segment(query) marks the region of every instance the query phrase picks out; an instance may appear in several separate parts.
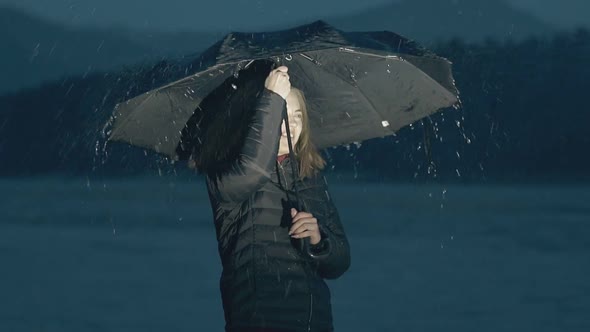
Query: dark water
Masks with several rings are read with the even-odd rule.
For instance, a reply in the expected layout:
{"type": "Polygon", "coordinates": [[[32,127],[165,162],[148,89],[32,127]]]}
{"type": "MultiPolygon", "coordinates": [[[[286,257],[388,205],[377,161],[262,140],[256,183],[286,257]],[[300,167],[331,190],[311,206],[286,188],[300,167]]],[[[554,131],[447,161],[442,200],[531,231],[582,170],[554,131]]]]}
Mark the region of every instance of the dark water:
{"type": "MultiPolygon", "coordinates": [[[[338,280],[328,282],[332,291],[336,331],[590,331],[590,186],[468,186],[372,184],[332,179],[330,188],[351,243],[352,268],[338,280]]],[[[220,266],[208,198],[203,182],[164,178],[99,181],[85,179],[37,178],[0,180],[0,331],[222,331],[224,322],[218,286],[220,266]]]]}

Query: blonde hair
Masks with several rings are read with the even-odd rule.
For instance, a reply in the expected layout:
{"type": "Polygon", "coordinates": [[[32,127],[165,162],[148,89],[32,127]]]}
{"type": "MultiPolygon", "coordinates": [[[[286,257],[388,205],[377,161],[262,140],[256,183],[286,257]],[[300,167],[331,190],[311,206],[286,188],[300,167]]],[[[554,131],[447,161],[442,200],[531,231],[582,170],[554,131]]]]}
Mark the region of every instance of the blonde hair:
{"type": "Polygon", "coordinates": [[[294,148],[294,152],[299,165],[299,178],[303,179],[307,177],[310,178],[316,175],[320,170],[324,169],[326,162],[323,158],[320,153],[312,142],[311,138],[311,134],[307,104],[305,97],[302,91],[296,88],[292,87],[290,92],[295,95],[298,100],[302,114],[302,130],[298,140],[294,148]]]}

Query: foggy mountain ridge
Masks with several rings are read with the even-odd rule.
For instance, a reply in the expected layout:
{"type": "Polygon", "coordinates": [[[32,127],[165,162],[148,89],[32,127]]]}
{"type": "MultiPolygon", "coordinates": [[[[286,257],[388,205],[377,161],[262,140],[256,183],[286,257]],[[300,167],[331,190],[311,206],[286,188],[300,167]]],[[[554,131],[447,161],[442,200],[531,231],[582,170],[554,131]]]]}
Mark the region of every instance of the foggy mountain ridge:
{"type": "Polygon", "coordinates": [[[0,70],[3,74],[0,78],[0,94],[14,92],[22,88],[34,87],[45,82],[55,81],[68,76],[85,75],[94,71],[111,71],[126,65],[134,65],[142,63],[152,63],[161,57],[178,55],[198,51],[202,46],[214,42],[218,37],[215,33],[181,32],[173,34],[126,30],[119,28],[106,29],[94,28],[75,28],[41,18],[18,9],[7,7],[0,7],[0,40],[4,46],[0,63],[0,70]]]}
{"type": "Polygon", "coordinates": [[[555,33],[558,29],[552,25],[539,19],[534,16],[514,7],[502,0],[404,0],[379,6],[356,13],[327,19],[329,23],[342,30],[357,30],[361,31],[382,30],[393,31],[427,46],[437,41],[441,42],[455,38],[461,39],[467,42],[480,42],[487,38],[502,40],[508,39],[521,40],[532,35],[545,35],[555,33]]]}
{"type": "MultiPolygon", "coordinates": [[[[198,53],[222,37],[226,32],[192,32],[164,33],[149,31],[137,31],[116,27],[110,29],[69,27],[10,7],[0,7],[0,39],[5,46],[0,69],[4,74],[0,79],[0,94],[16,91],[21,88],[37,86],[43,82],[57,80],[66,76],[85,75],[92,71],[112,71],[122,66],[154,61],[161,57],[198,53]]],[[[318,18],[340,29],[349,31],[386,30],[397,32],[426,46],[438,39],[445,40],[457,38],[473,42],[489,37],[500,39],[506,37],[518,39],[534,34],[549,34],[557,30],[552,26],[514,8],[502,1],[470,0],[414,0],[388,4],[345,16],[318,18]],[[419,22],[431,22],[426,25],[419,22]]],[[[307,22],[291,22],[284,26],[269,26],[267,30],[280,30],[307,22]]]]}

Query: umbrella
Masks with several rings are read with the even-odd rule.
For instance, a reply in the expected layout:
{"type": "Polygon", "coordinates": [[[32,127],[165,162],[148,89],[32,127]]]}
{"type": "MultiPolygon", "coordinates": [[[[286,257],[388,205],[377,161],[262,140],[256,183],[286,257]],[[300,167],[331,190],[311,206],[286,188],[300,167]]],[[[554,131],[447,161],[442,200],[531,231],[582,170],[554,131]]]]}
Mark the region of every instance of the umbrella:
{"type": "Polygon", "coordinates": [[[322,21],[315,22],[283,31],[252,33],[233,32],[227,35],[196,58],[188,60],[182,67],[190,75],[117,104],[111,122],[109,141],[120,141],[159,152],[175,160],[188,158],[178,147],[186,124],[204,99],[229,79],[237,76],[255,60],[271,60],[277,65],[288,65],[291,84],[304,92],[308,104],[312,141],[318,149],[341,145],[394,134],[399,129],[439,110],[459,103],[458,92],[452,77],[450,62],[421,47],[415,42],[389,31],[364,32],[343,32],[322,21]]]}
{"type": "MultiPolygon", "coordinates": [[[[415,42],[392,32],[385,31],[363,32],[343,32],[322,21],[315,22],[283,31],[252,33],[233,32],[227,35],[196,58],[181,66],[187,76],[116,105],[108,140],[125,142],[164,154],[175,160],[189,158],[192,144],[208,145],[195,132],[202,131],[200,119],[213,116],[210,111],[195,117],[197,108],[203,110],[205,104],[219,102],[233,89],[245,100],[264,84],[262,79],[272,67],[283,65],[288,66],[291,85],[303,91],[307,101],[312,143],[319,149],[391,135],[401,128],[446,107],[455,106],[459,103],[458,93],[452,77],[450,62],[423,48],[415,42]],[[241,74],[244,87],[236,85],[241,74]]],[[[222,108],[218,112],[226,112],[224,116],[243,119],[248,108],[243,106],[241,112],[222,108]]],[[[284,111],[290,155],[294,161],[287,116],[284,111]]],[[[309,254],[309,239],[305,238],[301,242],[301,250],[309,254]]],[[[297,208],[301,207],[296,181],[294,181],[297,208]]],[[[233,139],[224,135],[217,135],[224,139],[233,139]]],[[[295,177],[295,163],[291,163],[295,177]]],[[[249,105],[245,102],[233,104],[249,105]]]]}

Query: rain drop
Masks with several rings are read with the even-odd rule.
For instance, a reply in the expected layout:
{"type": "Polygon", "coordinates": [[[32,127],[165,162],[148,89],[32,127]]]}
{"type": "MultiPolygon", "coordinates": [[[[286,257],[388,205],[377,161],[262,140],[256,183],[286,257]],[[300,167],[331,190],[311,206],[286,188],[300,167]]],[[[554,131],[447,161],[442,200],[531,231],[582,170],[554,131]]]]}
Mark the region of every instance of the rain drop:
{"type": "Polygon", "coordinates": [[[30,56],[29,61],[33,61],[33,59],[39,55],[39,51],[40,43],[38,43],[35,47],[33,51],[33,54],[30,56]]]}

